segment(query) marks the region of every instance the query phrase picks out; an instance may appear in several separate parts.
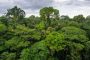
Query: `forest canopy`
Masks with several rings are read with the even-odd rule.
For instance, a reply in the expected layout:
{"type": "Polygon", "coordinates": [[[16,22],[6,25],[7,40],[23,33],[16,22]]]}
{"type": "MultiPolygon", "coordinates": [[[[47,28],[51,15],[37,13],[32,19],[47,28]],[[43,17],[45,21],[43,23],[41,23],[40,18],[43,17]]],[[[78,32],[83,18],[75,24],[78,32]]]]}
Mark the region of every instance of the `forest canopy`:
{"type": "Polygon", "coordinates": [[[68,16],[64,15],[60,16],[59,10],[56,9],[52,7],[45,7],[41,9],[40,10],[39,15],[40,13],[40,17],[32,15],[29,17],[25,17],[26,14],[25,11],[20,8],[16,6],[12,7],[14,8],[8,9],[6,14],[2,16],[0,16],[0,60],[90,60],[90,27],[90,16],[85,17],[82,15],[78,15],[71,18],[68,16]]]}

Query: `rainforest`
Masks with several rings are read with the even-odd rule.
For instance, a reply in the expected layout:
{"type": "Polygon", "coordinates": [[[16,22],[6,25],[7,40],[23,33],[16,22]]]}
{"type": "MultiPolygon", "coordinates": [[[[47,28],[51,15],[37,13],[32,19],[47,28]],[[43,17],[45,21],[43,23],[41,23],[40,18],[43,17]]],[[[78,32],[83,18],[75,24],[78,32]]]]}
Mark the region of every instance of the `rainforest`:
{"type": "Polygon", "coordinates": [[[60,12],[59,10],[52,7],[45,7],[41,8],[39,12],[39,16],[36,16],[32,15],[28,17],[25,17],[26,14],[25,11],[17,6],[15,6],[7,10],[7,13],[4,15],[0,16],[0,60],[90,60],[90,16],[85,17],[81,14],[73,17],[73,18],[68,17],[70,16],[64,15],[60,16],[60,12]]]}

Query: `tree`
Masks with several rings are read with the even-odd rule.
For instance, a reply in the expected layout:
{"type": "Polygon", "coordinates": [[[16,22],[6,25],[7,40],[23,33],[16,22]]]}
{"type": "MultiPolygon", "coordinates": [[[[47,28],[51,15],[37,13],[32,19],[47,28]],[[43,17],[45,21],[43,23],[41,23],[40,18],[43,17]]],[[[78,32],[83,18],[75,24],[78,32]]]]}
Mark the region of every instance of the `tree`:
{"type": "Polygon", "coordinates": [[[90,21],[90,16],[89,14],[86,18],[87,21],[90,21]]]}
{"type": "Polygon", "coordinates": [[[28,47],[27,49],[23,49],[20,56],[20,60],[31,60],[30,55],[30,49],[28,47]]]}
{"type": "Polygon", "coordinates": [[[5,52],[1,54],[1,60],[16,60],[16,54],[14,53],[5,52]]]}
{"type": "Polygon", "coordinates": [[[84,55],[86,60],[89,60],[90,58],[90,41],[89,41],[85,43],[85,51],[84,55]]]}
{"type": "Polygon", "coordinates": [[[11,20],[8,20],[5,16],[1,16],[0,18],[0,22],[1,22],[7,26],[9,25],[10,21],[11,20]]]}
{"type": "Polygon", "coordinates": [[[33,15],[32,15],[23,22],[25,23],[27,27],[34,28],[35,28],[37,24],[39,24],[41,20],[40,21],[40,17],[37,17],[33,15]]]}
{"type": "Polygon", "coordinates": [[[63,15],[59,18],[62,20],[70,20],[70,17],[68,16],[63,15]]]}
{"type": "Polygon", "coordinates": [[[88,37],[90,38],[90,21],[86,21],[88,22],[83,23],[82,28],[83,29],[87,32],[88,37]]]}
{"type": "Polygon", "coordinates": [[[64,46],[63,44],[64,38],[63,34],[61,34],[57,32],[51,32],[48,36],[47,34],[45,41],[46,39],[46,44],[49,48],[52,52],[53,50],[52,54],[53,53],[56,51],[62,50],[64,46]]]}
{"type": "Polygon", "coordinates": [[[39,42],[38,42],[31,46],[30,49],[24,49],[21,54],[21,60],[47,60],[49,55],[49,51],[46,45],[45,46],[45,41],[41,41],[39,42]]]}
{"type": "Polygon", "coordinates": [[[41,20],[45,21],[45,24],[49,26],[51,23],[51,18],[55,18],[58,19],[59,17],[58,18],[59,14],[59,11],[58,10],[53,8],[54,7],[44,7],[46,8],[42,8],[40,11],[41,20]]]}
{"type": "Polygon", "coordinates": [[[88,40],[88,38],[86,36],[86,32],[83,30],[82,29],[71,26],[67,27],[63,27],[61,30],[61,33],[62,31],[67,39],[68,40],[68,39],[72,41],[72,40],[77,43],[82,43],[88,40]],[[68,36],[68,34],[69,34],[69,35],[68,36]],[[67,38],[67,37],[68,37],[69,38],[67,38]]]}
{"type": "Polygon", "coordinates": [[[54,10],[54,18],[55,20],[59,20],[60,16],[59,18],[59,10],[55,9],[54,10]]]}
{"type": "Polygon", "coordinates": [[[75,21],[80,23],[85,22],[85,17],[82,15],[76,15],[78,16],[74,16],[73,19],[75,21]]]}
{"type": "Polygon", "coordinates": [[[80,52],[82,53],[83,50],[85,46],[84,44],[88,41],[88,38],[85,31],[79,28],[78,28],[71,26],[72,27],[68,26],[70,27],[64,27],[61,29],[61,33],[63,33],[65,38],[65,42],[66,40],[65,45],[68,47],[65,48],[66,52],[69,52],[65,55],[67,55],[66,58],[67,56],[66,60],[69,60],[67,59],[72,60],[81,60],[81,59],[80,55],[81,57],[80,52]]]}
{"type": "Polygon", "coordinates": [[[25,13],[22,9],[17,7],[18,6],[14,6],[13,8],[7,10],[7,14],[6,15],[7,17],[11,17],[12,19],[16,21],[17,20],[19,20],[25,17],[25,13]]]}
{"type": "Polygon", "coordinates": [[[45,25],[43,21],[41,22],[40,23],[36,25],[36,28],[40,30],[44,30],[45,29],[45,25]]]}
{"type": "Polygon", "coordinates": [[[6,30],[7,32],[7,28],[6,25],[5,25],[1,23],[0,24],[0,34],[5,32],[6,30]]]}
{"type": "Polygon", "coordinates": [[[25,39],[19,38],[18,40],[18,37],[12,37],[14,38],[9,39],[11,40],[5,41],[5,48],[8,49],[10,50],[8,51],[18,51],[24,48],[29,46],[30,42],[23,40],[25,39]]]}

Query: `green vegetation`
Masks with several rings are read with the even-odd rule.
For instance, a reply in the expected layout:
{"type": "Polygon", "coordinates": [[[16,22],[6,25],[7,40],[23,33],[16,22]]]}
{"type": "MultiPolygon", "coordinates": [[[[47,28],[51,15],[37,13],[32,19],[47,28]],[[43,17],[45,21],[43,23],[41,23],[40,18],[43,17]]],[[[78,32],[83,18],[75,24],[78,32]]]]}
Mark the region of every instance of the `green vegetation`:
{"type": "Polygon", "coordinates": [[[37,16],[32,15],[26,19],[24,10],[21,9],[16,6],[12,8],[7,10],[7,14],[5,16],[1,16],[0,19],[0,60],[90,60],[90,27],[90,16],[87,16],[86,18],[82,15],[75,16],[72,18],[71,18],[68,16],[59,16],[59,10],[55,9],[52,7],[45,7],[40,10],[40,17],[35,17],[37,16]]]}

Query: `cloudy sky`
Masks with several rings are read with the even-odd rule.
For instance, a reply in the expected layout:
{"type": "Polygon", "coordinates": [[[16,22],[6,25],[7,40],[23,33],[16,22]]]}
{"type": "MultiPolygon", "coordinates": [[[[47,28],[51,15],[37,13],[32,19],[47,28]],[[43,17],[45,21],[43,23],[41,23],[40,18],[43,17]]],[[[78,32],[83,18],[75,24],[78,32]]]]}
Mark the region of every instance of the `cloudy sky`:
{"type": "Polygon", "coordinates": [[[71,17],[75,16],[73,15],[83,14],[85,16],[90,15],[90,0],[0,0],[0,15],[1,15],[5,14],[7,9],[11,8],[16,5],[21,8],[26,12],[26,16],[29,16],[33,14],[35,15],[39,15],[39,10],[44,7],[48,6],[52,6],[60,11],[60,15],[69,15],[71,17]]]}

